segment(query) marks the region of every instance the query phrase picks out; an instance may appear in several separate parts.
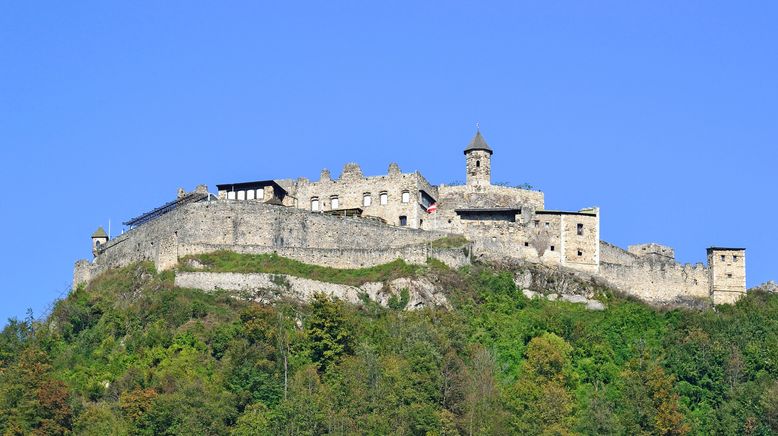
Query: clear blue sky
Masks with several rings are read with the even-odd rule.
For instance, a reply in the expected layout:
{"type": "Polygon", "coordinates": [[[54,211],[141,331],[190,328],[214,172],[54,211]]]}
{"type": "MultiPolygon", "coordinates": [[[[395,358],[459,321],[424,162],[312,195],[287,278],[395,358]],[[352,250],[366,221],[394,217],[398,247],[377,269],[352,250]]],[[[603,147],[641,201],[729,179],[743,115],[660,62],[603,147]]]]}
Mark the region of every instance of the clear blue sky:
{"type": "Polygon", "coordinates": [[[574,209],[594,205],[602,207],[601,237],[619,245],[654,241],[674,246],[681,262],[704,262],[707,245],[747,246],[749,287],[778,276],[778,182],[778,2],[772,1],[651,1],[293,2],[97,1],[3,2],[0,6],[0,158],[2,253],[0,319],[23,316],[29,306],[38,314],[69,287],[74,261],[91,257],[89,235],[111,218],[116,233],[120,222],[174,198],[177,187],[271,178],[316,177],[325,166],[337,176],[346,161],[359,162],[367,175],[382,174],[393,160],[405,171],[419,169],[433,184],[464,179],[463,148],[474,133],[476,120],[493,150],[493,181],[527,182],[545,191],[547,208],[574,209]]]}

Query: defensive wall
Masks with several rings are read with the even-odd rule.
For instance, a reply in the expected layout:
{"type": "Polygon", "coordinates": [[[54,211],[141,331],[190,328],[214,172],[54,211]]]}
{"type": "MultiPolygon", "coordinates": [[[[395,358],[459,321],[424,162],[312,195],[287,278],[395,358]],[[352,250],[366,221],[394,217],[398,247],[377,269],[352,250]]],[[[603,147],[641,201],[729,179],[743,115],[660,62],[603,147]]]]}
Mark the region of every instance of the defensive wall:
{"type": "Polygon", "coordinates": [[[103,244],[93,262],[78,261],[74,274],[74,285],[85,282],[106,269],[124,266],[136,261],[153,261],[159,271],[174,267],[182,256],[222,250],[228,250],[243,253],[274,253],[310,264],[343,268],[357,268],[378,265],[400,258],[410,263],[423,264],[428,257],[436,258],[453,267],[458,267],[470,262],[470,248],[432,248],[429,243],[451,234],[393,226],[360,218],[327,215],[288,207],[270,205],[257,201],[205,201],[185,205],[103,244]]]}
{"type": "Polygon", "coordinates": [[[708,301],[711,295],[710,276],[710,270],[701,263],[693,264],[678,264],[674,259],[663,256],[657,256],[652,252],[645,256],[640,256],[604,241],[600,241],[600,260],[599,277],[615,288],[653,304],[674,304],[686,302],[690,300],[701,300],[708,301]]]}

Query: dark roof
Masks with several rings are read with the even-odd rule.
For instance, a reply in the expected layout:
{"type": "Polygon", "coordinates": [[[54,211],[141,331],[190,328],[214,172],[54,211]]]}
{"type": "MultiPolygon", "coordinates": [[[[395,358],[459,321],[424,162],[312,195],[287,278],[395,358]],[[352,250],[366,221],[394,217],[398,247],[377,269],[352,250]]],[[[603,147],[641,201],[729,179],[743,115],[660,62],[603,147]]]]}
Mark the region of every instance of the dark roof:
{"type": "Polygon", "coordinates": [[[747,248],[743,248],[723,247],[708,247],[707,250],[709,252],[713,250],[722,251],[745,251],[746,249],[747,248]]]}
{"type": "Polygon", "coordinates": [[[217,190],[222,191],[231,191],[262,188],[266,186],[273,186],[276,191],[280,191],[286,194],[288,194],[287,190],[282,187],[276,182],[273,180],[261,180],[263,181],[242,182],[238,183],[222,184],[217,184],[217,190]]]}
{"type": "Polygon", "coordinates": [[[459,214],[460,213],[518,213],[522,209],[516,208],[464,208],[460,209],[455,209],[455,212],[459,214]]]}
{"type": "Polygon", "coordinates": [[[109,237],[101,225],[92,235],[91,238],[107,238],[109,237]]]}
{"type": "Polygon", "coordinates": [[[598,215],[594,212],[589,212],[577,211],[579,212],[571,211],[563,211],[543,210],[538,210],[534,212],[540,215],[544,214],[553,215],[575,215],[594,216],[598,215]]]}
{"type": "Polygon", "coordinates": [[[492,155],[493,151],[486,142],[481,134],[479,129],[471,141],[465,149],[464,152],[466,154],[471,151],[478,150],[483,150],[488,152],[492,155]]]}

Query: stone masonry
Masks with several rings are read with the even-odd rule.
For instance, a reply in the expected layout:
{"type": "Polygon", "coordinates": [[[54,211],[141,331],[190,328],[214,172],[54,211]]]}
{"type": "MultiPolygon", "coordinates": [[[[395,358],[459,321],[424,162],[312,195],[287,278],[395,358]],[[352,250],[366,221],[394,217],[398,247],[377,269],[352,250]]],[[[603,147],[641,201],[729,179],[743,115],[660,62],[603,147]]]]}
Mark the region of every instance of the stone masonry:
{"type": "Polygon", "coordinates": [[[600,240],[600,210],[596,206],[572,211],[546,210],[543,192],[491,184],[492,152],[479,130],[464,150],[466,178],[465,185],[431,185],[420,172],[403,173],[397,164],[390,164],[386,175],[365,176],[358,164],[347,163],[337,179],[325,168],[316,182],[304,178],[218,184],[218,195],[193,197],[180,190],[178,197],[182,204],[167,204],[131,222],[141,224],[111,241],[100,231],[93,236],[94,261],[78,261],[74,274],[74,284],[84,283],[103,270],[142,260],[152,260],[160,271],[174,267],[182,256],[218,250],[228,250],[244,253],[274,253],[313,264],[343,268],[373,266],[400,258],[412,263],[422,263],[432,256],[455,268],[469,263],[472,257],[487,261],[531,262],[588,274],[622,291],[652,303],[663,304],[695,300],[729,305],[745,294],[745,249],[718,247],[708,248],[708,266],[677,264],[672,248],[654,243],[633,245],[624,250],[600,240]],[[469,243],[459,248],[434,248],[436,239],[464,237],[469,243]],[[187,198],[196,198],[199,202],[183,204],[187,198]]]}

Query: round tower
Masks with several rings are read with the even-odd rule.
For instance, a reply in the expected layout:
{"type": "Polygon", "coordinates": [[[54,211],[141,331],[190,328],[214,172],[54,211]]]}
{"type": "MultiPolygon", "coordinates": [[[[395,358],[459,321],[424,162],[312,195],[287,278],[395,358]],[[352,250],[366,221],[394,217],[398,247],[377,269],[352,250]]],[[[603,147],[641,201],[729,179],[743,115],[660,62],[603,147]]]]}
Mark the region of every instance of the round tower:
{"type": "Polygon", "coordinates": [[[464,151],[466,159],[466,172],[467,170],[466,181],[467,185],[480,186],[486,186],[490,185],[491,168],[491,156],[493,152],[482,136],[479,129],[464,151]]]}

